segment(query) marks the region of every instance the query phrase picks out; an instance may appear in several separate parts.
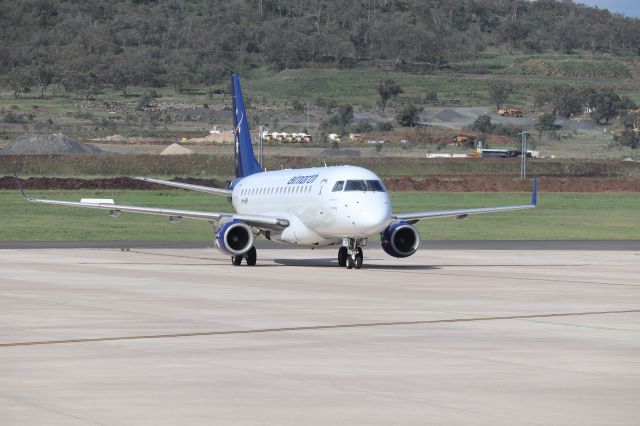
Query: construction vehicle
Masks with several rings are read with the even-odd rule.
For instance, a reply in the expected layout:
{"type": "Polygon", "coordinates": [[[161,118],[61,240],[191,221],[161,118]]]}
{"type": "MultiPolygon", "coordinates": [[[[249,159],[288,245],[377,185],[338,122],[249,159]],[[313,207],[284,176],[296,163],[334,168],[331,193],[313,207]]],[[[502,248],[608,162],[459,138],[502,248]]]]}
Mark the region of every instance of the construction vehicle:
{"type": "Polygon", "coordinates": [[[470,145],[475,146],[476,142],[477,142],[476,138],[478,138],[474,135],[464,134],[465,133],[461,133],[457,134],[453,137],[453,141],[456,145],[457,146],[461,147],[470,145]]]}
{"type": "Polygon", "coordinates": [[[503,109],[499,109],[497,113],[501,116],[506,117],[524,117],[524,113],[521,109],[515,108],[501,108],[503,109]]]}
{"type": "Polygon", "coordinates": [[[312,137],[305,133],[296,133],[278,132],[274,132],[270,133],[265,131],[262,135],[264,142],[271,142],[294,143],[312,143],[312,137]]]}
{"type": "Polygon", "coordinates": [[[328,135],[327,140],[329,142],[334,142],[339,143],[341,142],[341,138],[340,135],[333,133],[332,133],[328,135]]]}

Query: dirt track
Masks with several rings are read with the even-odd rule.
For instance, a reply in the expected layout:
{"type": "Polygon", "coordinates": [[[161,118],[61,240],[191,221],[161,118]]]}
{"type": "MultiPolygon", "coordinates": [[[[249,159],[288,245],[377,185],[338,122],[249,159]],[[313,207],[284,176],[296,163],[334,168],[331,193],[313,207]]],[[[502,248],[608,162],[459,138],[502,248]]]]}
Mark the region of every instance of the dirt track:
{"type": "MultiPolygon", "coordinates": [[[[392,191],[425,191],[436,192],[440,191],[453,192],[502,192],[531,191],[531,182],[514,178],[490,176],[470,176],[468,177],[428,177],[421,179],[415,179],[411,177],[390,178],[385,180],[385,185],[392,191]]],[[[570,178],[542,177],[538,179],[538,190],[545,192],[640,192],[640,178],[570,178]]],[[[93,189],[167,189],[167,187],[143,182],[127,177],[92,179],[54,178],[39,178],[33,177],[21,181],[24,189],[54,189],[58,190],[93,189]]],[[[215,180],[188,179],[173,179],[178,181],[217,187],[224,187],[226,183],[215,180]]],[[[15,178],[8,176],[0,178],[0,189],[16,189],[15,178]]]]}

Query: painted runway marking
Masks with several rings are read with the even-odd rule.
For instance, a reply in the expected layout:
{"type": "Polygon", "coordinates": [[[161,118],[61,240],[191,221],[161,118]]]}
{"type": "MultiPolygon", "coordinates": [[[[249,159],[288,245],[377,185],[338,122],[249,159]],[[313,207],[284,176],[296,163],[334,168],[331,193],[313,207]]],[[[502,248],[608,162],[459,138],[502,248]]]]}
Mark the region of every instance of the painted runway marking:
{"type": "Polygon", "coordinates": [[[485,317],[459,318],[449,319],[388,322],[342,324],[275,328],[219,331],[184,333],[129,336],[123,336],[96,338],[86,338],[6,343],[0,343],[0,347],[8,347],[84,343],[129,340],[142,340],[207,336],[286,332],[291,331],[303,331],[337,329],[393,326],[431,324],[454,323],[507,320],[515,320],[562,317],[615,314],[640,313],[640,309],[635,310],[606,311],[594,312],[566,313],[485,317]]]}

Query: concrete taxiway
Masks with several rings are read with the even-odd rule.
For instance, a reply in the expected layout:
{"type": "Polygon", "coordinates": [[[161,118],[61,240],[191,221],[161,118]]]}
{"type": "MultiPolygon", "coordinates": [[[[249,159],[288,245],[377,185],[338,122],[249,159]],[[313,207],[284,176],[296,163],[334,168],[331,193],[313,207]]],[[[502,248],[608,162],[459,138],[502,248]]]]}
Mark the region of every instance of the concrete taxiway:
{"type": "Polygon", "coordinates": [[[640,414],[640,251],[524,250],[424,250],[405,260],[392,259],[376,247],[365,249],[365,267],[358,271],[335,267],[334,250],[262,249],[256,267],[232,267],[228,258],[211,249],[171,248],[0,250],[0,425],[93,425],[308,424],[569,425],[637,425],[640,414]]]}

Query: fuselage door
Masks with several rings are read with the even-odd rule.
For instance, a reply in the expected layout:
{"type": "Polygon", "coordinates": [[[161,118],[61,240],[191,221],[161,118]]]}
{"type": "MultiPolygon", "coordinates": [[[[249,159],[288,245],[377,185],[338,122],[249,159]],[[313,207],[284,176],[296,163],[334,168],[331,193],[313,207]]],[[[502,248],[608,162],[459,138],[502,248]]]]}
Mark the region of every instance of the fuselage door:
{"type": "Polygon", "coordinates": [[[321,196],[326,185],[327,181],[327,179],[322,179],[320,183],[320,187],[319,194],[321,196]]]}

